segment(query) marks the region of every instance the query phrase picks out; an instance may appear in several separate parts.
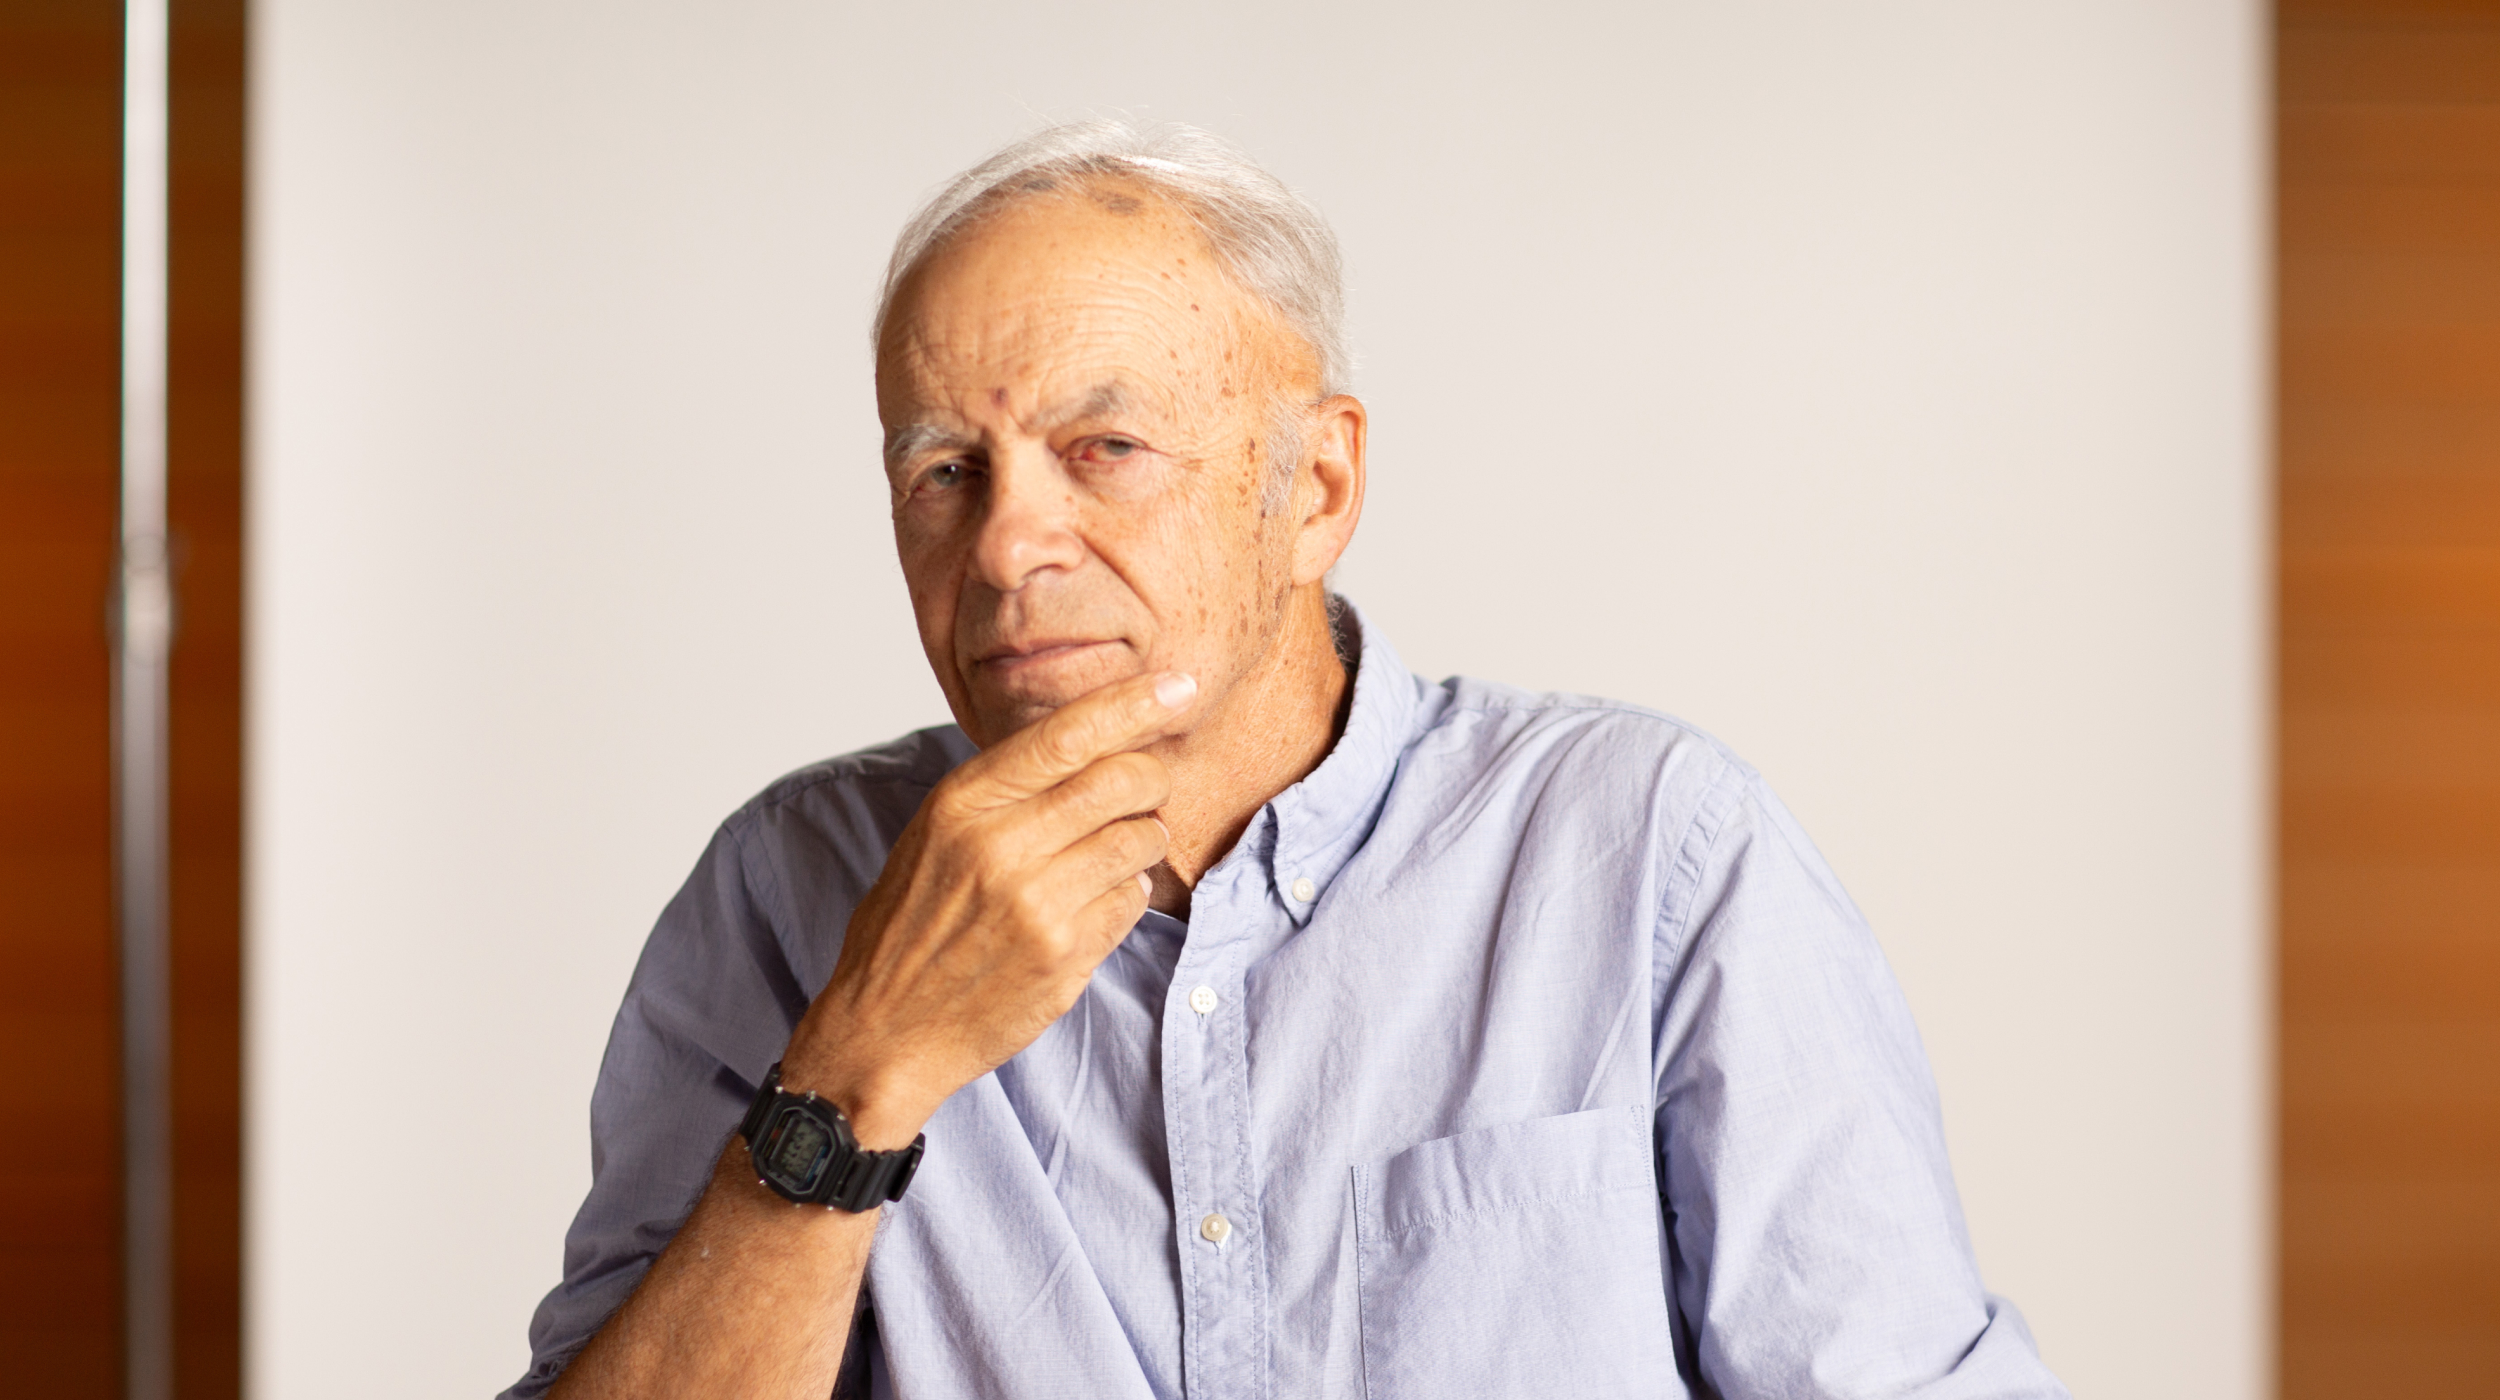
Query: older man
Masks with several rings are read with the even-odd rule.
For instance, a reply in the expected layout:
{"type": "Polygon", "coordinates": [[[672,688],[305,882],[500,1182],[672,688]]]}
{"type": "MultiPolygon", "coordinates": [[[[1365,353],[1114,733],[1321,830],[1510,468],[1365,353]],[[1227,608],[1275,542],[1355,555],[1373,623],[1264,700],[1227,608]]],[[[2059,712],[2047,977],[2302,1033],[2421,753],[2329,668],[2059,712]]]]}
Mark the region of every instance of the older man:
{"type": "Polygon", "coordinates": [[[1364,497],[1366,409],[1347,393],[1334,242],[1319,217],[1271,178],[1202,133],[1095,125],[1046,131],[965,174],[903,233],[874,338],[896,540],[924,648],[957,723],[791,774],[733,816],[653,933],[618,1018],[593,1102],[595,1176],[514,1396],[822,1397],[837,1389],[917,1397],[2061,1396],[2011,1308],[1984,1293],[1969,1252],[1917,1036],[1871,937],[1825,866],[1755,774],[1713,741],[1659,715],[1603,701],[1416,678],[1325,580],[1353,534],[1364,497]]]}

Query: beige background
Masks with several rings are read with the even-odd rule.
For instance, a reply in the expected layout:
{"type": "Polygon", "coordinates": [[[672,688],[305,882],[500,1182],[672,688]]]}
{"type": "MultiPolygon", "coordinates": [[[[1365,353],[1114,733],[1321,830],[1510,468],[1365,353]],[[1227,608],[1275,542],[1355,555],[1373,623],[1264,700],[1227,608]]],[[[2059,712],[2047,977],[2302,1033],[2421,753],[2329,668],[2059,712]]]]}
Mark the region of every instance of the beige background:
{"type": "Polygon", "coordinates": [[[1369,517],[1340,577],[1418,669],[1605,693],[1670,709],[1725,737],[1770,775],[1872,918],[1922,1020],[1982,1264],[2080,1393],[2208,1400],[2261,1393],[2268,1335],[2263,913],[2260,35],[2255,7],[2216,0],[1621,6],[604,4],[264,0],[253,13],[248,1385],[261,1398],[488,1394],[523,1368],[525,1325],[588,1174],[584,1103],[608,1022],[642,935],[720,817],[781,770],[945,716],[913,643],[884,521],[862,327],[890,234],[930,186],[1039,119],[1114,110],[1213,126],[1315,197],[1343,234],[1376,463],[1369,517]]]}

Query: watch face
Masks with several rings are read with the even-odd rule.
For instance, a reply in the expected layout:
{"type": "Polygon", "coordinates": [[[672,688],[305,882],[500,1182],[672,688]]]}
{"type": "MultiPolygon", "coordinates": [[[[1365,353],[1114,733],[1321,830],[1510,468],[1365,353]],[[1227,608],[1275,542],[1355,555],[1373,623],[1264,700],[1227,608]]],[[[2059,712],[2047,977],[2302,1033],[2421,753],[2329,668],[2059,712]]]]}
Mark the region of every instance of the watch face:
{"type": "Polygon", "coordinates": [[[834,1139],[829,1127],[795,1103],[783,1109],[767,1129],[762,1149],[757,1155],[766,1173],[790,1192],[805,1193],[815,1188],[832,1154],[834,1139]]]}

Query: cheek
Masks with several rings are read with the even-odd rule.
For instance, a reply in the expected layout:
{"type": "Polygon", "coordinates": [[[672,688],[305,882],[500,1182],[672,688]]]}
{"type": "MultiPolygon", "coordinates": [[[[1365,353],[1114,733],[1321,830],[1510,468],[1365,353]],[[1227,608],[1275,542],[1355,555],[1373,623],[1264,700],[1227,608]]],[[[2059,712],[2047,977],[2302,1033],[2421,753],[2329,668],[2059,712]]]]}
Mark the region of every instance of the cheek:
{"type": "Polygon", "coordinates": [[[960,571],[953,556],[959,553],[944,536],[934,536],[898,521],[895,530],[897,554],[911,602],[925,632],[951,618],[954,598],[960,587],[960,571]]]}
{"type": "Polygon", "coordinates": [[[1211,489],[1194,494],[1187,508],[1169,512],[1135,541],[1138,577],[1154,611],[1173,632],[1172,641],[1194,653],[1197,664],[1207,664],[1263,633],[1277,605],[1276,570],[1254,494],[1245,502],[1231,483],[1209,483],[1211,489]]]}

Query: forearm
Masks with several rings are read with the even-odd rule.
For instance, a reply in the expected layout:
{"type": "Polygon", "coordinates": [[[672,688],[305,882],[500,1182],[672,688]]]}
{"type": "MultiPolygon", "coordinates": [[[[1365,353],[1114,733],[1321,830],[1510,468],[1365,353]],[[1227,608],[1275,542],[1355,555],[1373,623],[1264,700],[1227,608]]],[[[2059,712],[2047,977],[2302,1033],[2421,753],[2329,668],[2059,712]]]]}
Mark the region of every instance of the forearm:
{"type": "Polygon", "coordinates": [[[757,1182],[743,1141],[732,1137],[694,1211],[625,1303],[566,1369],[550,1400],[627,1400],[631,1398],[792,1397],[820,1400],[832,1390],[865,1268],[876,1216],[790,1204],[757,1182]]]}
{"type": "MultiPolygon", "coordinates": [[[[904,1150],[947,1096],[1020,1051],[1071,1006],[1098,965],[1143,913],[1152,882],[1142,873],[1164,857],[1169,835],[1150,814],[1171,796],[1161,761],[1135,751],[1163,731],[1196,692],[1189,677],[1156,673],[1113,684],[1066,706],[957,768],[925,799],[850,919],[833,974],[795,1030],[780,1064],[782,1090],[838,1105],[858,1146],[872,1153],[904,1150]]],[[[731,1142],[700,1202],[626,1302],[568,1367],[553,1394],[563,1400],[737,1396],[822,1400],[837,1377],[874,1230],[874,1215],[793,1206],[756,1181],[744,1142],[731,1142]]]]}

